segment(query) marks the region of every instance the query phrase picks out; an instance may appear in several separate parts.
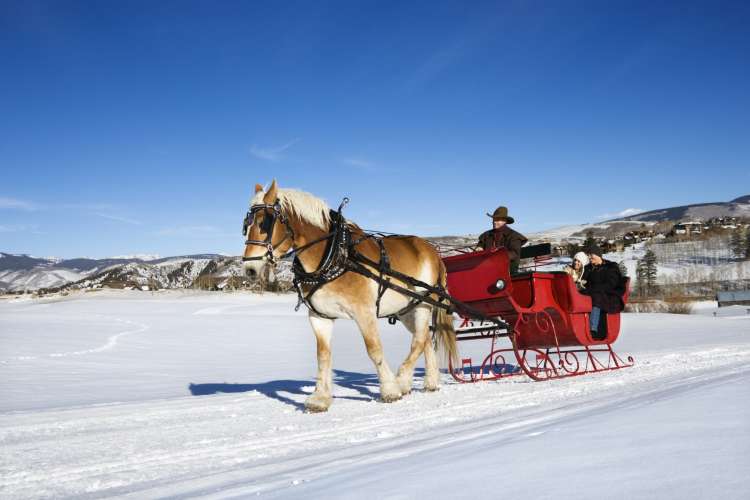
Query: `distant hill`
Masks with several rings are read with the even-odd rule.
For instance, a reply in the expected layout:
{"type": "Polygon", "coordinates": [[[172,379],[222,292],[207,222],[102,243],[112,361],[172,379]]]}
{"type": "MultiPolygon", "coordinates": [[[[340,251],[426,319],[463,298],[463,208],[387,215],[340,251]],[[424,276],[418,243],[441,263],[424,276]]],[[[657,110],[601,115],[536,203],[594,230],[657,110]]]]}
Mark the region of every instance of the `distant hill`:
{"type": "Polygon", "coordinates": [[[557,242],[568,240],[583,240],[588,231],[592,231],[595,236],[610,235],[621,235],[638,229],[643,225],[651,227],[661,223],[665,224],[696,220],[704,220],[721,217],[735,217],[743,219],[750,219],[750,195],[744,195],[728,202],[722,202],[702,203],[652,210],[624,217],[592,223],[559,227],[540,232],[527,234],[530,240],[534,242],[542,241],[557,242]]]}
{"type": "MultiPolygon", "coordinates": [[[[232,277],[243,277],[244,272],[240,258],[211,254],[186,255],[146,260],[139,257],[94,259],[88,258],[62,259],[40,258],[27,255],[0,253],[0,291],[30,291],[42,289],[81,288],[99,286],[177,288],[187,288],[195,286],[198,281],[208,276],[220,286],[232,277]]],[[[661,223],[669,224],[682,221],[720,217],[734,217],[750,219],[750,195],[744,195],[728,202],[703,203],[653,210],[630,216],[594,223],[566,226],[527,235],[531,243],[584,240],[587,231],[593,231],[595,236],[621,235],[645,226],[653,227],[661,223]]],[[[432,242],[448,252],[453,248],[476,244],[477,235],[430,237],[432,242]]],[[[279,269],[279,279],[286,281],[292,280],[289,262],[283,262],[279,269]]]]}
{"type": "Polygon", "coordinates": [[[55,261],[51,259],[33,257],[25,254],[19,255],[4,253],[0,252],[0,271],[13,270],[21,270],[30,269],[39,266],[49,266],[54,265],[55,261]]]}
{"type": "Polygon", "coordinates": [[[728,202],[701,203],[653,210],[636,214],[631,216],[614,219],[606,222],[621,221],[631,221],[652,222],[698,220],[704,220],[717,217],[737,217],[746,218],[750,217],[750,195],[744,195],[728,202]]]}
{"type": "Polygon", "coordinates": [[[42,289],[52,290],[64,288],[89,288],[99,286],[142,288],[189,288],[195,286],[199,280],[208,277],[213,285],[220,286],[231,277],[240,277],[244,275],[241,259],[237,257],[231,257],[214,254],[204,254],[169,257],[146,261],[139,258],[111,259],[101,259],[81,258],[60,260],[39,258],[23,255],[0,253],[0,291],[12,292],[27,291],[34,291],[42,289]]]}

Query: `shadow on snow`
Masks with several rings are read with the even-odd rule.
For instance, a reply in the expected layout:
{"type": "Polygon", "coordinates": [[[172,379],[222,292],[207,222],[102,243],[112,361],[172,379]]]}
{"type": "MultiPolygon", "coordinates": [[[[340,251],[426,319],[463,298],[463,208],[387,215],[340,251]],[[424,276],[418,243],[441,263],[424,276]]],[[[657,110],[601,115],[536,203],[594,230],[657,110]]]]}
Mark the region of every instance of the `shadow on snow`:
{"type": "MultiPolygon", "coordinates": [[[[296,400],[291,396],[309,396],[315,384],[315,380],[292,380],[284,379],[255,384],[223,383],[204,383],[200,384],[192,383],[188,387],[191,395],[196,396],[214,395],[220,393],[238,393],[256,391],[268,397],[289,405],[299,410],[304,410],[304,403],[296,400]]],[[[379,383],[377,375],[360,373],[333,369],[333,381],[335,385],[355,391],[361,396],[334,396],[334,399],[341,399],[367,401],[379,399],[379,383]]],[[[420,377],[424,376],[424,370],[419,368],[415,370],[415,377],[420,377]]]]}

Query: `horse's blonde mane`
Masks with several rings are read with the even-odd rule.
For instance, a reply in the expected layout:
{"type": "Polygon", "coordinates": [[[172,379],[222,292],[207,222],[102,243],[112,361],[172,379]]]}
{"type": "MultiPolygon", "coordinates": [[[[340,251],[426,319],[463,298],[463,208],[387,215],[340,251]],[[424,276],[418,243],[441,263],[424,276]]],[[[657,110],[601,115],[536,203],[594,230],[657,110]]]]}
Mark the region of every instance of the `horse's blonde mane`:
{"type": "MultiPolygon", "coordinates": [[[[324,230],[328,230],[330,223],[330,210],[325,201],[309,193],[300,190],[287,188],[280,188],[277,195],[284,213],[288,215],[295,216],[304,221],[324,230]]],[[[251,205],[262,203],[266,190],[256,192],[251,201],[251,205]]]]}

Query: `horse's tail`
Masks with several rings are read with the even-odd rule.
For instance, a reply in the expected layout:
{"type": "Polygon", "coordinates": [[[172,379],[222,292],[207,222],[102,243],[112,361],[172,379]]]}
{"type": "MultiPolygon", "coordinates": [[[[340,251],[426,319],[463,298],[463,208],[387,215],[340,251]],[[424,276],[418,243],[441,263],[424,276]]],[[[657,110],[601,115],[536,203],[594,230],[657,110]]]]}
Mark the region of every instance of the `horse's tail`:
{"type": "MultiPolygon", "coordinates": [[[[443,357],[451,362],[453,367],[458,366],[459,358],[456,340],[456,335],[453,324],[453,315],[445,309],[441,307],[433,306],[437,308],[437,312],[434,316],[435,340],[436,347],[439,353],[442,353],[443,357]]],[[[439,285],[445,290],[447,290],[447,273],[444,263],[440,259],[439,278],[439,285]]]]}

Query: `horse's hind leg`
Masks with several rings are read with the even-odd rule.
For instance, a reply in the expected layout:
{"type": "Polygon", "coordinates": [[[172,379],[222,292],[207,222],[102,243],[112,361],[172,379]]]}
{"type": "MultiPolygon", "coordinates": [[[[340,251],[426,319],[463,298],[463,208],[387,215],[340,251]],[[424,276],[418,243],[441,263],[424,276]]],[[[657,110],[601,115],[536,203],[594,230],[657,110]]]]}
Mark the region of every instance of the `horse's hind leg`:
{"type": "MultiPolygon", "coordinates": [[[[439,390],[440,380],[440,374],[437,356],[433,344],[432,337],[429,326],[433,321],[429,321],[427,328],[427,336],[424,348],[425,368],[424,389],[431,392],[439,390]]],[[[430,311],[430,316],[432,315],[432,311],[430,311]]]]}
{"type": "Polygon", "coordinates": [[[431,307],[424,305],[420,305],[400,318],[407,328],[413,335],[410,352],[398,370],[397,379],[402,394],[407,394],[411,392],[415,365],[420,355],[424,352],[426,372],[425,379],[425,389],[429,391],[437,390],[439,377],[437,369],[437,363],[430,339],[429,330],[431,307]]]}
{"type": "Polygon", "coordinates": [[[395,401],[401,398],[401,392],[395,378],[384,357],[382,346],[377,325],[376,317],[374,313],[371,314],[359,314],[355,316],[355,320],[360,328],[368,353],[376,368],[380,383],[380,390],[381,400],[385,402],[390,402],[395,401]]]}
{"type": "Polygon", "coordinates": [[[331,341],[333,325],[333,320],[319,317],[310,314],[309,319],[317,341],[317,352],[318,370],[315,390],[311,396],[309,396],[305,402],[305,408],[311,412],[322,412],[327,411],[332,402],[332,383],[331,360],[331,341]]]}

